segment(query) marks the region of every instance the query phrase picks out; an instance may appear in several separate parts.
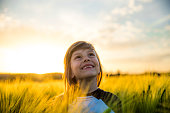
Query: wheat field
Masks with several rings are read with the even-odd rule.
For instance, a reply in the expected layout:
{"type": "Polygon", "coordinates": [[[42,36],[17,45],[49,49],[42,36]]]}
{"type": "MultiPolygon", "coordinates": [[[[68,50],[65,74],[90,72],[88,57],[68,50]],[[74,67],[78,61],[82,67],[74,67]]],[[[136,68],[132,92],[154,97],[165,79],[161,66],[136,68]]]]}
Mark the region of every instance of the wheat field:
{"type": "MultiPolygon", "coordinates": [[[[122,102],[123,112],[126,113],[166,113],[170,112],[170,77],[166,75],[156,76],[151,75],[133,75],[108,77],[104,76],[101,83],[100,88],[106,91],[111,92],[115,94],[120,98],[122,102]]],[[[63,105],[59,105],[54,99],[57,95],[61,94],[64,90],[64,85],[63,80],[57,80],[49,79],[45,81],[37,82],[39,81],[33,81],[30,79],[21,80],[19,78],[12,81],[8,80],[2,81],[0,83],[0,113],[58,113],[63,112],[64,102],[63,100],[63,105]]]]}

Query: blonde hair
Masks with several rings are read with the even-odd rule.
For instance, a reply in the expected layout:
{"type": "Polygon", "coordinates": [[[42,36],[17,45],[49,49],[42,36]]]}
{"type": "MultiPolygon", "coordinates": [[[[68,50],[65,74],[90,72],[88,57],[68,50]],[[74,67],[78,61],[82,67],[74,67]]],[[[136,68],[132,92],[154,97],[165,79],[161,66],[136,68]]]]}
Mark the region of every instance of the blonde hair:
{"type": "Polygon", "coordinates": [[[71,59],[73,52],[74,52],[81,49],[91,49],[95,51],[97,58],[99,62],[100,72],[97,76],[97,86],[99,87],[102,77],[102,70],[101,63],[99,57],[92,44],[89,43],[85,41],[80,41],[73,43],[68,49],[65,55],[64,60],[64,74],[63,78],[64,76],[65,91],[66,93],[69,89],[69,87],[70,89],[72,85],[73,87],[77,84],[77,80],[76,79],[71,77],[72,72],[71,67],[71,59]]]}

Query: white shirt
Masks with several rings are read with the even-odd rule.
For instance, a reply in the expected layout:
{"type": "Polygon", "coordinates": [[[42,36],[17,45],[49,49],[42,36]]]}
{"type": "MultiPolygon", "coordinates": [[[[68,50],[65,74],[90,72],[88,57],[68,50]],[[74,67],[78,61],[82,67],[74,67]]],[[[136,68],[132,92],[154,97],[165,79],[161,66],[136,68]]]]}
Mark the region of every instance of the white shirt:
{"type": "Polygon", "coordinates": [[[98,101],[98,99],[92,96],[87,96],[85,97],[78,97],[74,100],[72,104],[69,105],[68,113],[102,113],[108,109],[110,109],[110,113],[114,113],[100,98],[98,101]]]}

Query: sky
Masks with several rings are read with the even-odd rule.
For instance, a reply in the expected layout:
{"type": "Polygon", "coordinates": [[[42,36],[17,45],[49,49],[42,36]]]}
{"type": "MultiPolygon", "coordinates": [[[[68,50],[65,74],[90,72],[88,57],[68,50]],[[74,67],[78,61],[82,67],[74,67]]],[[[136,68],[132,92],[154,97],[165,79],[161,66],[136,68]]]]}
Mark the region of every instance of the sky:
{"type": "Polygon", "coordinates": [[[0,72],[31,73],[41,73],[60,72],[64,72],[64,66],[63,62],[65,53],[71,44],[79,40],[87,41],[93,44],[100,58],[103,69],[106,72],[117,72],[118,69],[123,73],[142,73],[147,71],[170,72],[170,0],[28,0],[0,0],[0,72]]]}

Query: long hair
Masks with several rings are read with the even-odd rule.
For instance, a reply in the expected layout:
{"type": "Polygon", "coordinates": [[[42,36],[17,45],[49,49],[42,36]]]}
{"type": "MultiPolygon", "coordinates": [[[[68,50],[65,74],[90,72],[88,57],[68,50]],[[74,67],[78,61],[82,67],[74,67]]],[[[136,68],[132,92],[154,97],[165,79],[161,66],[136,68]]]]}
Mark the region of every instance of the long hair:
{"type": "Polygon", "coordinates": [[[71,59],[73,52],[74,52],[81,49],[91,49],[95,51],[97,58],[99,62],[100,72],[97,76],[97,86],[99,87],[102,77],[102,68],[100,60],[98,55],[93,45],[85,41],[80,41],[73,43],[68,49],[65,55],[64,60],[64,77],[63,75],[65,87],[65,92],[68,92],[70,88],[71,88],[77,85],[77,81],[76,79],[71,77],[72,72],[71,67],[71,59]]]}

